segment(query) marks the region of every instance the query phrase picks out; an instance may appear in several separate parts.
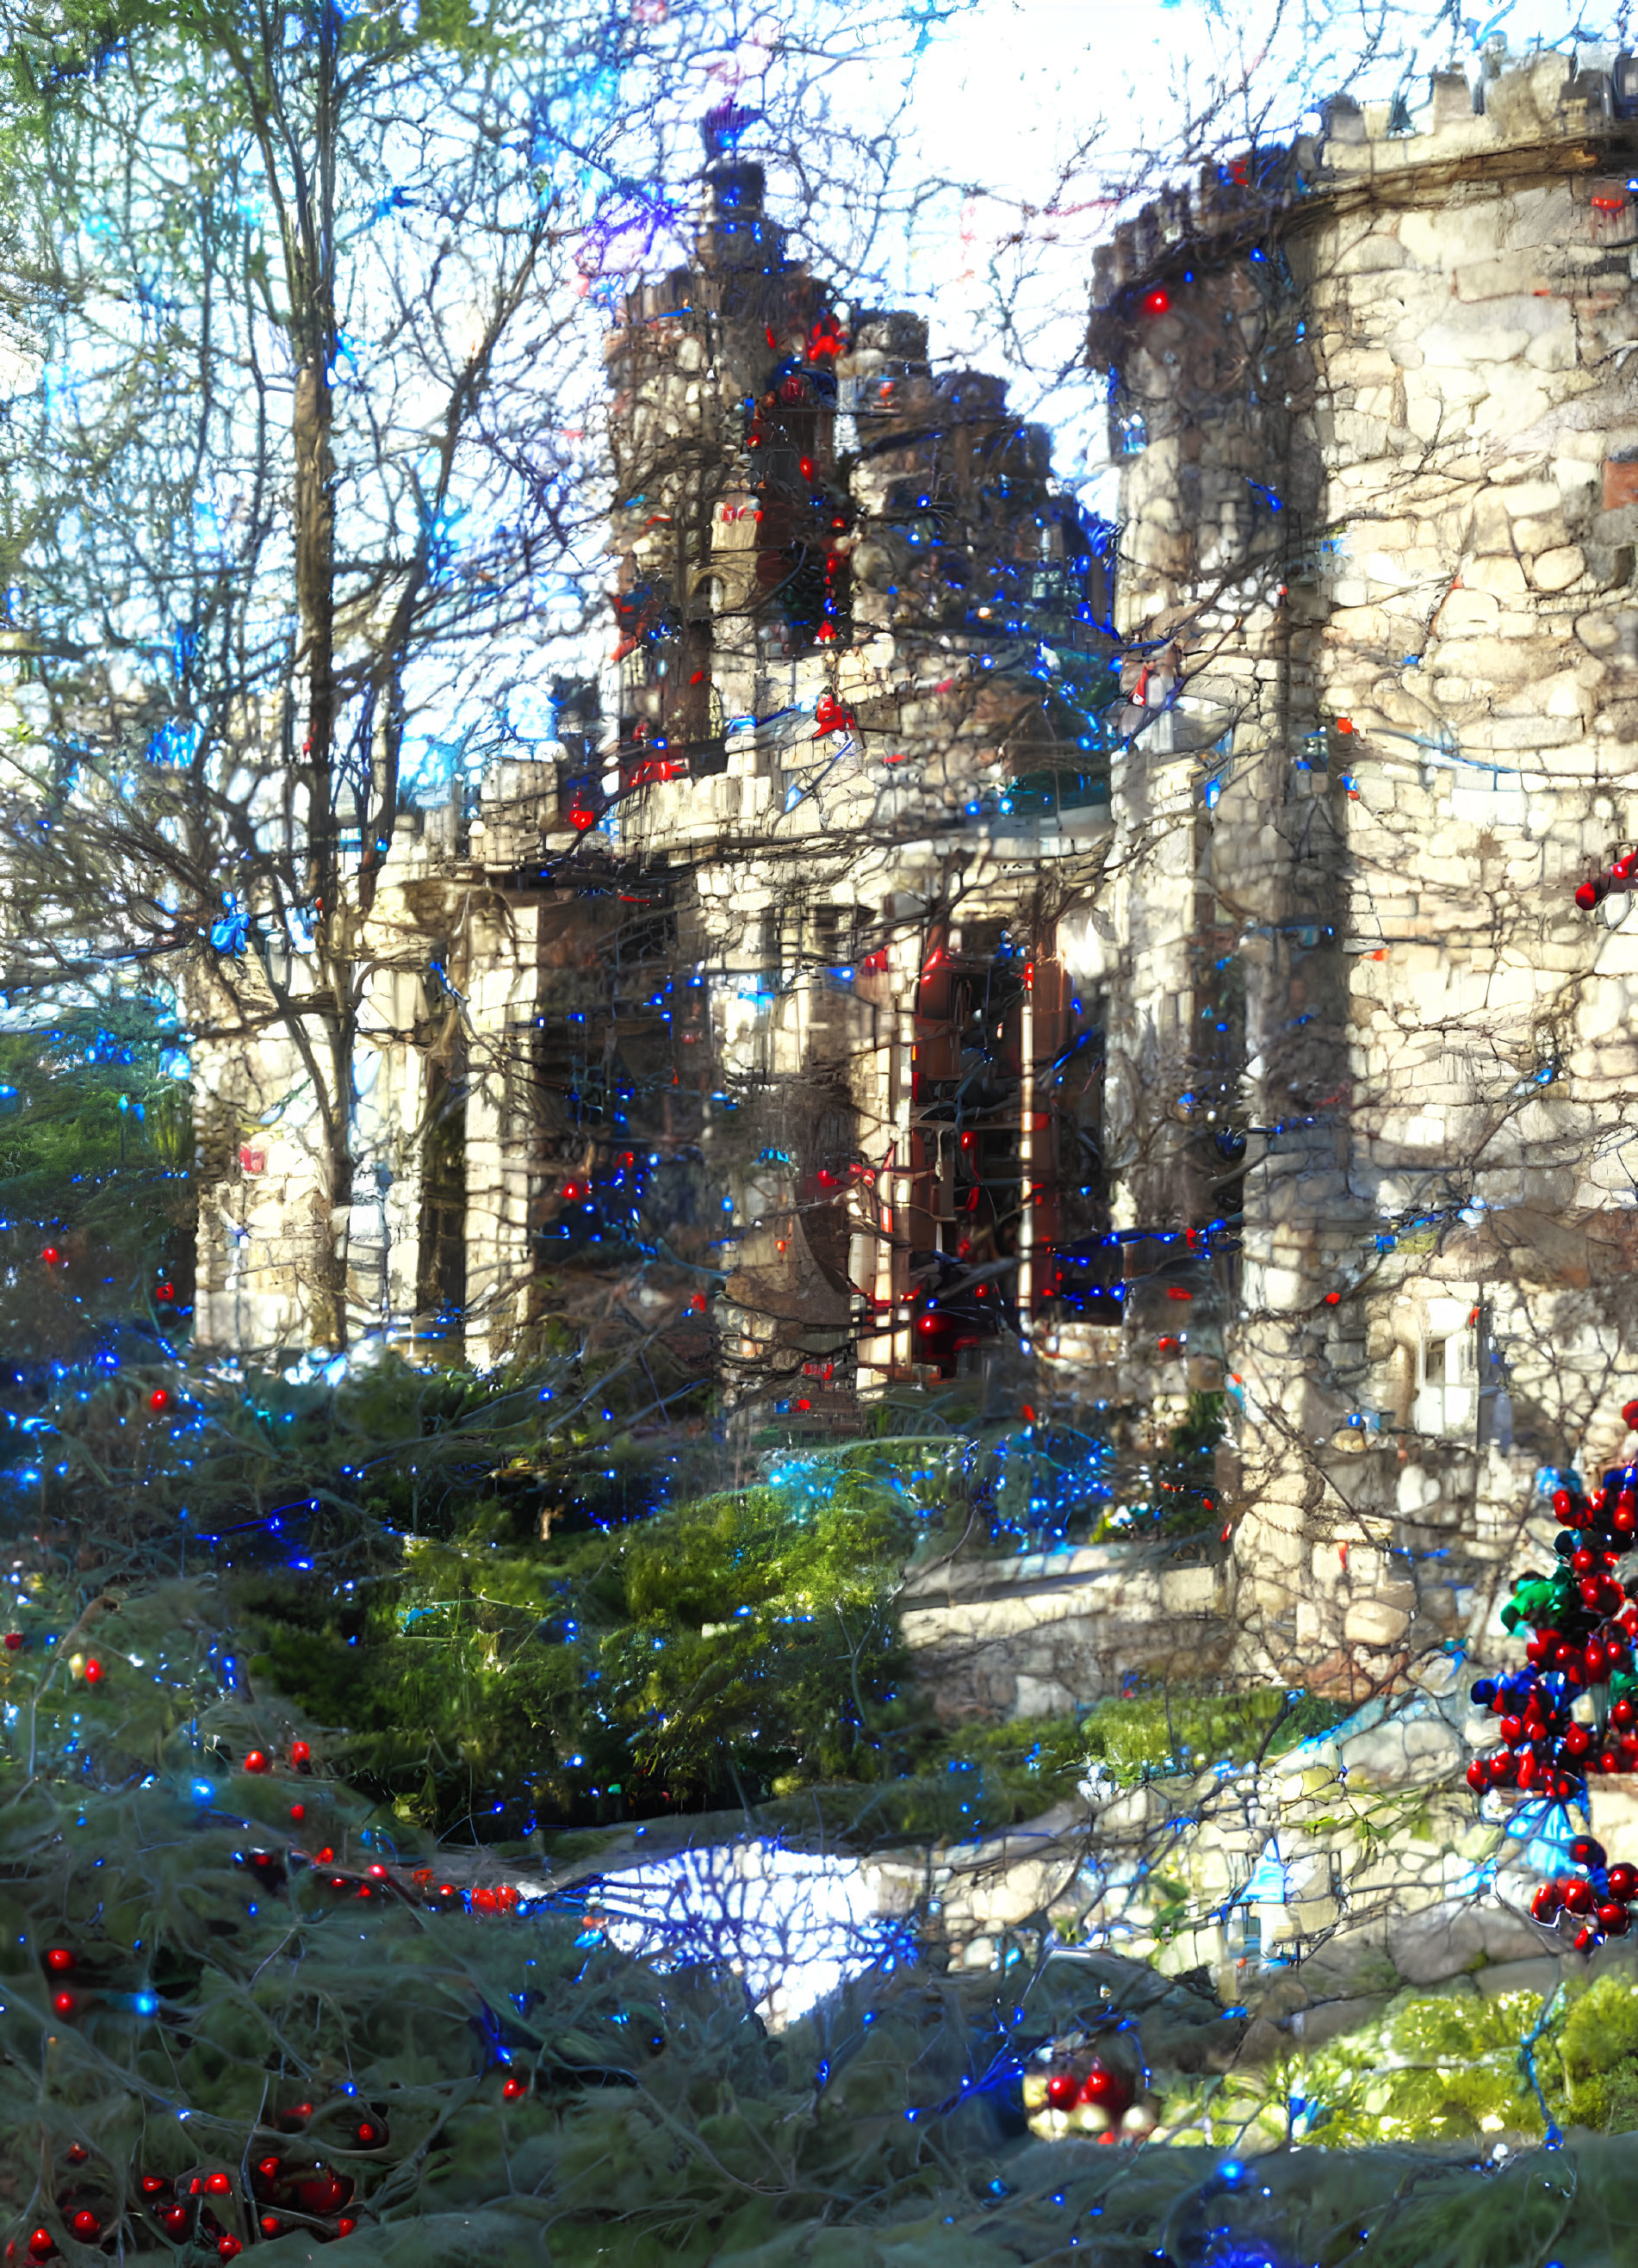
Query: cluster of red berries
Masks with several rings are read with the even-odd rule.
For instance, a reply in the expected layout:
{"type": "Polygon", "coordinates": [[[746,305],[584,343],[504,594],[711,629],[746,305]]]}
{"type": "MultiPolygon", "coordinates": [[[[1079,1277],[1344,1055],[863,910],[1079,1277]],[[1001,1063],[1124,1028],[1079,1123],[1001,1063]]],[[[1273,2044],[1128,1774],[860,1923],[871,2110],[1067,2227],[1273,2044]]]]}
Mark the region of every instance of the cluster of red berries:
{"type": "Polygon", "coordinates": [[[1051,2073],[1046,2080],[1045,2098],[1049,2108],[1065,2111],[1084,2106],[1101,2108],[1113,2121],[1120,2118],[1132,2105],[1134,2096],[1126,2079],[1096,2058],[1082,2073],[1071,2068],[1051,2073]]]}
{"type": "Polygon", "coordinates": [[[1638,848],[1621,851],[1616,856],[1607,871],[1583,880],[1575,890],[1575,902],[1580,909],[1590,912],[1595,909],[1609,895],[1638,887],[1638,848]]]}
{"type": "Polygon", "coordinates": [[[1583,1954],[1592,1952],[1610,1937],[1627,1934],[1631,1926],[1630,1908],[1638,1898],[1638,1868],[1623,1861],[1609,1867],[1603,1846],[1589,1837],[1576,1837],[1568,1846],[1572,1863],[1587,1870],[1584,1874],[1552,1880],[1540,1885],[1531,1897],[1531,1918],[1545,1925],[1575,1929],[1574,1948],[1583,1954]]]}
{"type": "MultiPolygon", "coordinates": [[[[312,1753],[310,1744],[302,1739],[291,1742],[288,1754],[288,1764],[292,1770],[301,1773],[309,1773],[312,1769],[312,1753]]],[[[275,1759],[260,1748],[251,1748],[242,1758],[242,1769],[250,1773],[266,1773],[273,1769],[275,1759]]]]}
{"type": "MultiPolygon", "coordinates": [[[[296,2229],[336,2238],[350,2235],[358,2225],[351,2207],[357,2183],[310,2152],[296,2154],[286,2143],[252,2161],[248,2196],[262,2238],[269,2240],[296,2229]]],[[[238,2183],[230,2172],[217,2169],[173,2176],[144,2172],[134,2184],[142,2209],[172,2243],[204,2245],[229,2262],[245,2250],[245,2239],[225,2223],[240,2220],[238,2183]]],[[[82,2172],[91,2155],[85,2145],[75,2142],[63,2154],[69,2181],[55,2200],[62,2226],[78,2243],[112,2249],[134,2234],[115,2209],[92,2205],[82,2172]]],[[[388,2128],[378,2111],[361,2116],[355,2104],[345,2102],[345,2125],[333,2145],[348,2152],[379,2152],[389,2142],[388,2128]]],[[[19,2259],[43,2264],[59,2253],[59,2239],[52,2228],[41,2223],[4,2248],[5,2268],[15,2268],[19,2259]]],[[[299,2133],[314,2117],[314,2104],[303,2102],[278,2114],[276,2123],[286,2134],[299,2133]]]]}
{"type": "MultiPolygon", "coordinates": [[[[1589,1776],[1638,1771],[1637,1589],[1622,1584],[1615,1572],[1626,1555],[1638,1549],[1638,1464],[1607,1470],[1599,1487],[1587,1494],[1576,1484],[1561,1485],[1551,1499],[1559,1527],[1553,1573],[1525,1572],[1500,1617],[1507,1631],[1528,1631],[1525,1666],[1498,1679],[1481,1678],[1472,1688],[1472,1700],[1500,1719],[1501,1746],[1474,1757],[1465,1775],[1473,1789],[1515,1788],[1558,1806],[1585,1800],[1589,1776]]],[[[1579,1835],[1568,1845],[1571,1865],[1583,1871],[1539,1885],[1530,1911],[1543,1925],[1573,1928],[1575,1949],[1586,1953],[1632,1927],[1629,1909],[1638,1898],[1638,1868],[1622,1862],[1611,1867],[1600,1844],[1579,1835]]],[[[1620,1413],[1627,1428],[1638,1431],[1638,1399],[1620,1413]]]]}

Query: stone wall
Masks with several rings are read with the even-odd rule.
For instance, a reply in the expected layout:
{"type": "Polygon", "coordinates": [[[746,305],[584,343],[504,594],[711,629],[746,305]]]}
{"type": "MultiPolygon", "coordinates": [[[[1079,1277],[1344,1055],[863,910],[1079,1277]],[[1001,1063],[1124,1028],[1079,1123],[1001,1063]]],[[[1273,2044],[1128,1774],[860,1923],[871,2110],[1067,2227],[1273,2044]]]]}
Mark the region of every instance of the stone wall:
{"type": "MultiPolygon", "coordinates": [[[[1244,1079],[1233,1102],[1245,1142],[1241,1254],[1218,1269],[1243,1477],[1234,1608],[1247,1663],[1355,1681],[1389,1675],[1423,1643],[1485,1610],[1486,1571],[1520,1532],[1540,1468],[1614,1458],[1638,1332],[1628,1260],[1634,947],[1621,897],[1607,924],[1575,910],[1575,882],[1638,827],[1638,712],[1627,657],[1634,600],[1627,459],[1638,456],[1634,129],[1613,115],[1609,78],[1549,54],[1491,77],[1478,95],[1447,75],[1400,134],[1381,112],[1332,106],[1325,134],[1155,210],[1102,258],[1093,353],[1115,372],[1130,556],[1118,585],[1121,629],[1155,654],[1167,717],[1135,730],[1115,788],[1127,1054],[1136,1062],[1186,973],[1189,1020],[1228,1021],[1201,978],[1226,947],[1242,971],[1244,1079]]],[[[1199,1047],[1176,1057],[1178,1122],[1223,1094],[1199,1047]]]]}

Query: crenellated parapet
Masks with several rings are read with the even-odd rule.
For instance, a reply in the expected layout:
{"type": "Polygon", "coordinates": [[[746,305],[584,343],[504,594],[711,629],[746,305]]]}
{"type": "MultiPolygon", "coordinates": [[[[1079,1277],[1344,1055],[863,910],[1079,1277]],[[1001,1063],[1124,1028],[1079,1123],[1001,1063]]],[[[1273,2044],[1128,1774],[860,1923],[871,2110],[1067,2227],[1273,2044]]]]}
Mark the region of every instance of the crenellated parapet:
{"type": "Polygon", "coordinates": [[[1627,233],[1637,195],[1627,184],[1638,156],[1638,55],[1588,48],[1512,58],[1493,47],[1475,81],[1458,70],[1431,73],[1424,101],[1413,106],[1401,98],[1361,103],[1344,94],[1320,105],[1320,131],[1203,166],[1195,182],[1171,186],[1118,227],[1094,255],[1093,355],[1097,360],[1110,342],[1102,327],[1126,312],[1129,300],[1197,259],[1216,257],[1267,237],[1272,228],[1304,229],[1337,207],[1419,199],[1462,183],[1537,172],[1571,182],[1593,225],[1607,233],[1627,233]]]}

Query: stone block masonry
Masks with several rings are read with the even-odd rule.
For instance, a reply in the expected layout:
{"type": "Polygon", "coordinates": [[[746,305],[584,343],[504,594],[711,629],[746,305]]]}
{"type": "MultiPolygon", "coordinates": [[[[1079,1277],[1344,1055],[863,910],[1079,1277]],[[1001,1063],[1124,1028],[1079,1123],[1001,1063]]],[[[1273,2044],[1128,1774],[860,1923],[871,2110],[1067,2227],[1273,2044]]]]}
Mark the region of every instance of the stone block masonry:
{"type": "Polygon", "coordinates": [[[1611,77],[1553,54],[1493,68],[1477,89],[1442,75],[1406,131],[1339,101],[1318,136],[1224,169],[1127,228],[1099,255],[1091,356],[1110,375],[1127,543],[1117,584],[1120,631],[1153,658],[1149,689],[1199,746],[1186,804],[1155,819],[1155,727],[1135,733],[1114,777],[1114,862],[1125,871],[1126,1033],[1140,1035],[1181,980],[1206,993],[1227,939],[1240,975],[1228,1050],[1183,1065],[1181,1114],[1206,1097],[1243,1142],[1243,1175],[1221,1208],[1243,1216],[1238,1261],[1219,1263],[1243,1480],[1230,1611],[1241,1666],[1364,1689],[1442,1635],[1480,1640],[1499,1534],[1524,1527],[1542,1469],[1565,1465],[1609,1377],[1638,1368],[1638,1307],[1632,1284],[1634,950],[1616,901],[1610,927],[1575,912],[1574,883],[1638,826],[1638,599],[1634,587],[1638,410],[1638,128],[1619,115],[1611,77]]]}

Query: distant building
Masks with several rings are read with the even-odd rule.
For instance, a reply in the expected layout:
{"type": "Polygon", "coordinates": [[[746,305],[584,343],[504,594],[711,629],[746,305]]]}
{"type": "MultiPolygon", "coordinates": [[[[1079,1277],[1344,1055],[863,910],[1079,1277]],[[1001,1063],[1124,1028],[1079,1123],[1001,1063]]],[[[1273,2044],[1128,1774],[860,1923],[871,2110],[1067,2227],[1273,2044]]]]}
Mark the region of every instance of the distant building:
{"type": "MultiPolygon", "coordinates": [[[[399,972],[361,1089],[361,1170],[353,1223],[356,1324],[400,1338],[459,1327],[470,1354],[493,1359],[539,1322],[550,1261],[606,1211],[676,1211],[660,1185],[686,1189],[683,1246],[712,1297],[720,1362],[737,1395],[840,1411],[888,1380],[949,1375],[999,1336],[1068,1324],[1109,1293],[1097,1121],[1102,1052],[1096,997],[1077,994],[1058,947],[1058,924],[1089,901],[1108,836],[1109,535],[1051,485],[1046,435],[1008,413],[1000,383],[973,372],[934,377],[918,318],[837,308],[764,209],[763,173],[709,136],[704,210],[690,263],[631,292],[608,345],[616,473],[614,651],[601,686],[558,686],[557,759],[497,766],[471,799],[402,819],[373,922],[425,939],[418,976],[399,972]]],[[[200,1335],[216,1344],[264,1345],[300,1336],[304,1164],[299,1113],[211,1189],[203,1218],[200,1335]]],[[[203,1049],[202,1084],[241,1109],[294,1084],[290,1063],[203,1049]]]]}

